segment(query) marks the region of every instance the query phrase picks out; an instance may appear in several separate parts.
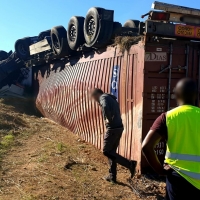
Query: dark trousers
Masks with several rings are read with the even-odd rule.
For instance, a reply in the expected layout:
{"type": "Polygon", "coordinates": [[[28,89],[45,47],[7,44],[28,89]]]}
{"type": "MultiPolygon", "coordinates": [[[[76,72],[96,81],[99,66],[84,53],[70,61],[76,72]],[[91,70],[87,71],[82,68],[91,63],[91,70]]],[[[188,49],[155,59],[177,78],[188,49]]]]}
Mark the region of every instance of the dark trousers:
{"type": "Polygon", "coordinates": [[[166,200],[196,200],[200,199],[200,190],[199,190],[191,184],[185,179],[176,172],[177,171],[172,170],[167,176],[166,181],[166,200]]]}
{"type": "Polygon", "coordinates": [[[105,134],[104,141],[103,154],[108,157],[109,163],[110,168],[109,171],[110,174],[113,179],[116,179],[117,171],[117,163],[127,168],[130,168],[130,161],[116,153],[117,148],[119,145],[120,139],[122,135],[123,129],[124,128],[119,128],[117,129],[107,130],[107,132],[105,134]]]}

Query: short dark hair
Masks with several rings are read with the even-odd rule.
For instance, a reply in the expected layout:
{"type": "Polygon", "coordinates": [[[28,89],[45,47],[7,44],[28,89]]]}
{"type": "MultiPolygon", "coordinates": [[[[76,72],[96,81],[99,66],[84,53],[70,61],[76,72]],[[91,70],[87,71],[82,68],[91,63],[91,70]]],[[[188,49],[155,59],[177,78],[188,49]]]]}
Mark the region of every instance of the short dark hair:
{"type": "Polygon", "coordinates": [[[94,88],[91,94],[93,95],[91,96],[94,96],[98,94],[103,94],[104,93],[101,89],[97,88],[94,88]]]}
{"type": "Polygon", "coordinates": [[[175,92],[178,93],[179,97],[180,98],[186,102],[190,102],[192,100],[190,99],[195,99],[197,94],[197,86],[194,80],[190,78],[184,78],[180,80],[177,85],[178,85],[178,91],[175,92]]]}

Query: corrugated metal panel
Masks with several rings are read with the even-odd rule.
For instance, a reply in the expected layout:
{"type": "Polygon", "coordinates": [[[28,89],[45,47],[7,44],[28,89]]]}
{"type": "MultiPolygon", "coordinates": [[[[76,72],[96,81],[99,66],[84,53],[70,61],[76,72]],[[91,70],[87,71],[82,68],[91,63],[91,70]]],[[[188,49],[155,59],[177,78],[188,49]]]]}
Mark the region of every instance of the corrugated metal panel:
{"type": "Polygon", "coordinates": [[[105,132],[105,128],[102,117],[100,108],[95,102],[91,100],[90,95],[90,91],[95,87],[102,88],[105,92],[109,92],[110,88],[110,83],[109,83],[112,72],[113,65],[115,61],[114,57],[109,57],[109,54],[107,59],[99,59],[95,60],[93,59],[86,61],[84,59],[80,62],[78,62],[72,66],[61,62],[57,62],[50,67],[47,65],[42,68],[47,69],[52,68],[43,75],[41,73],[41,68],[39,71],[37,77],[40,83],[40,87],[36,102],[38,108],[44,116],[45,116],[70,129],[75,133],[79,134],[82,138],[89,142],[93,144],[97,147],[101,149],[103,144],[103,133],[105,132]]]}
{"type": "MultiPolygon", "coordinates": [[[[137,54],[138,48],[136,45],[133,50],[132,54],[128,55],[126,51],[124,55],[122,55],[117,48],[111,48],[105,52],[93,56],[93,58],[84,58],[78,61],[79,62],[74,61],[74,65],[65,64],[65,62],[57,62],[51,65],[44,66],[35,72],[35,76],[39,84],[39,92],[36,101],[36,105],[43,115],[68,128],[75,133],[81,136],[85,140],[93,144],[99,149],[103,149],[103,140],[105,129],[100,107],[90,98],[90,91],[95,87],[101,88],[105,92],[110,93],[112,89],[112,76],[114,76],[114,69],[119,69],[119,74],[117,88],[118,98],[122,114],[123,121],[125,128],[120,144],[119,153],[127,158],[140,160],[141,155],[140,151],[136,153],[133,149],[141,148],[140,145],[136,148],[133,146],[138,146],[137,136],[133,136],[136,129],[133,125],[134,121],[138,114],[134,109],[139,102],[142,106],[142,98],[141,94],[138,102],[136,96],[135,98],[136,92],[134,89],[138,83],[133,80],[139,75],[136,70],[138,62],[138,58],[137,54]]],[[[141,136],[141,127],[139,130],[141,136]]],[[[140,84],[139,88],[143,86],[140,84]]]]}
{"type": "MultiPolygon", "coordinates": [[[[129,52],[128,59],[127,68],[132,66],[132,76],[129,75],[129,79],[130,85],[128,90],[127,91],[126,99],[129,106],[128,110],[127,110],[129,118],[129,124],[128,122],[129,130],[129,137],[127,140],[128,147],[128,151],[126,152],[130,152],[130,158],[138,161],[138,172],[142,171],[141,170],[141,151],[142,133],[142,129],[143,97],[142,93],[143,95],[144,82],[143,78],[144,60],[144,45],[142,42],[138,44],[140,45],[133,45],[129,52]]],[[[128,72],[130,71],[129,69],[128,72]]]]}
{"type": "Polygon", "coordinates": [[[135,54],[131,55],[129,55],[128,60],[127,70],[127,74],[126,83],[127,81],[126,88],[126,110],[127,108],[126,117],[126,130],[127,130],[125,146],[126,144],[126,157],[131,157],[131,151],[133,142],[132,141],[133,130],[133,126],[132,126],[134,121],[133,117],[134,99],[135,94],[134,96],[135,89],[133,79],[134,81],[134,66],[135,68],[134,61],[137,60],[137,59],[135,54]]]}

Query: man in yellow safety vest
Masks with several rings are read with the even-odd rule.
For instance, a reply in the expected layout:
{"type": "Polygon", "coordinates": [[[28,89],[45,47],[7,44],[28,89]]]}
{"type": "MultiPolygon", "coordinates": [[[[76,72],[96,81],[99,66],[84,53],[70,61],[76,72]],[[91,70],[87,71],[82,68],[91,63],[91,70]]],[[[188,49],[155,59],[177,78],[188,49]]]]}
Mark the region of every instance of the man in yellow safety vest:
{"type": "Polygon", "coordinates": [[[160,115],[156,120],[144,140],[142,146],[143,153],[149,163],[155,171],[161,175],[166,175],[166,190],[167,192],[166,199],[173,200],[193,200],[200,199],[200,108],[195,106],[197,91],[196,83],[192,79],[186,78],[179,81],[176,86],[175,91],[176,99],[179,106],[178,107],[160,115]],[[154,150],[155,145],[162,139],[165,139],[167,144],[167,149],[165,157],[165,162],[164,167],[159,161],[154,150]]]}

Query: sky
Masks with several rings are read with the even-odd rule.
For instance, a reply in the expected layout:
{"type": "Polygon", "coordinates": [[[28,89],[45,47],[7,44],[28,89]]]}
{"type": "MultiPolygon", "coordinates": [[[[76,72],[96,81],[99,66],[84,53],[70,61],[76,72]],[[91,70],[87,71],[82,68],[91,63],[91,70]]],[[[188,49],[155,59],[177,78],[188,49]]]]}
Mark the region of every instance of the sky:
{"type": "MultiPolygon", "coordinates": [[[[131,19],[136,19],[141,20],[141,15],[146,13],[150,11],[152,4],[154,0],[0,0],[0,50],[11,51],[9,50],[14,50],[14,45],[16,40],[24,37],[33,36],[37,36],[41,32],[50,29],[55,26],[61,25],[67,28],[68,22],[72,16],[86,16],[87,11],[92,7],[102,7],[102,8],[114,10],[114,21],[117,21],[123,24],[126,20],[131,19]]],[[[170,3],[189,7],[198,8],[200,9],[200,0],[158,0],[166,3],[170,3]]]]}

